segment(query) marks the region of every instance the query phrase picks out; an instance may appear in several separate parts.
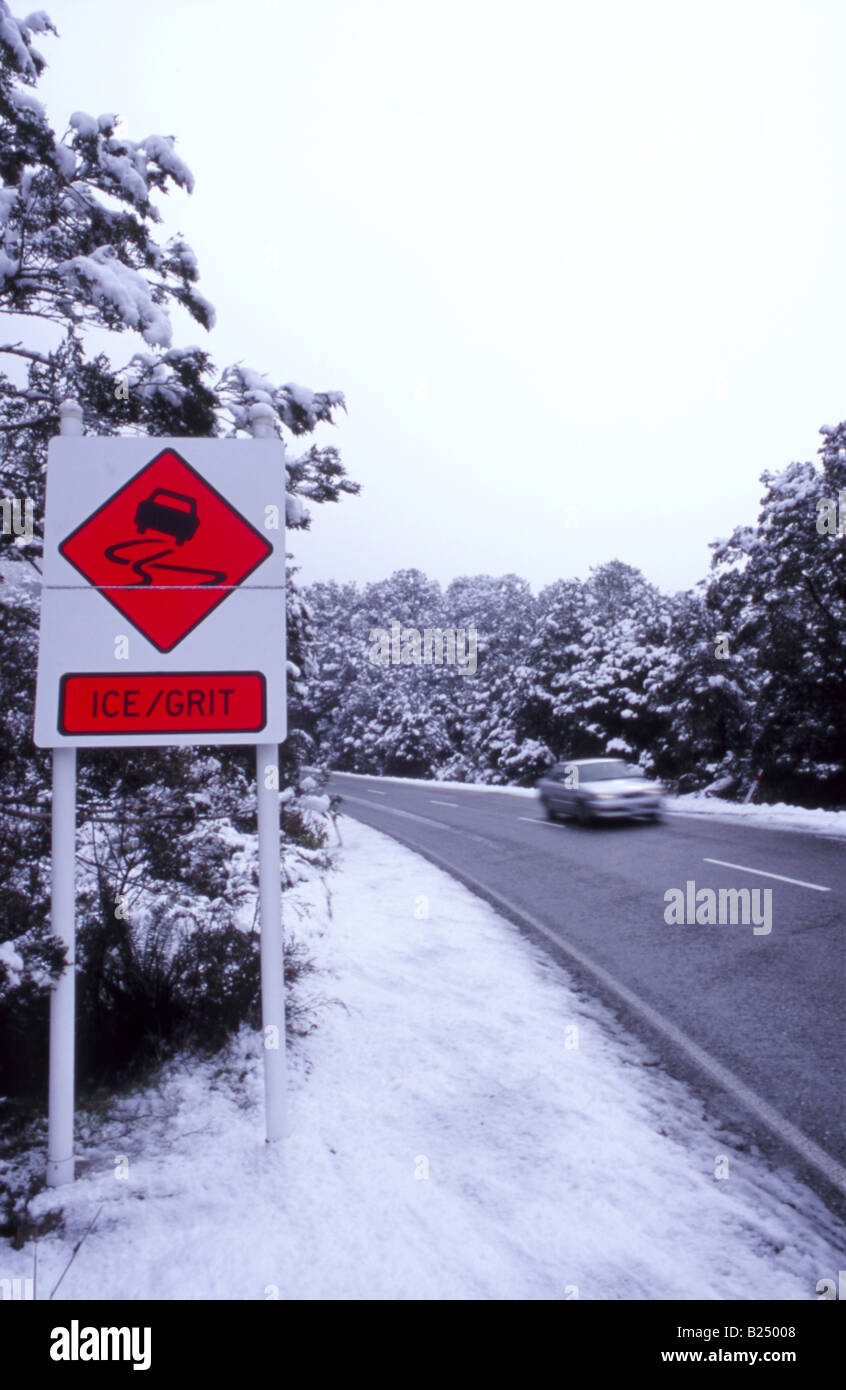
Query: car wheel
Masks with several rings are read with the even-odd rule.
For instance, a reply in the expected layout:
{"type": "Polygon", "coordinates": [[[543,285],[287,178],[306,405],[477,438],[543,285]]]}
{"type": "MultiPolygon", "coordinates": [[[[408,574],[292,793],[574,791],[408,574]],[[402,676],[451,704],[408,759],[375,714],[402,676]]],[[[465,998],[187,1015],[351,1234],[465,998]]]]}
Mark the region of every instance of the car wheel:
{"type": "Polygon", "coordinates": [[[593,817],[587,804],[584,800],[580,800],[577,805],[576,815],[579,824],[583,826],[590,826],[593,822],[593,817]]]}
{"type": "Polygon", "coordinates": [[[663,813],[661,811],[657,811],[650,814],[649,818],[654,824],[658,824],[663,823],[664,819],[663,813]]]}

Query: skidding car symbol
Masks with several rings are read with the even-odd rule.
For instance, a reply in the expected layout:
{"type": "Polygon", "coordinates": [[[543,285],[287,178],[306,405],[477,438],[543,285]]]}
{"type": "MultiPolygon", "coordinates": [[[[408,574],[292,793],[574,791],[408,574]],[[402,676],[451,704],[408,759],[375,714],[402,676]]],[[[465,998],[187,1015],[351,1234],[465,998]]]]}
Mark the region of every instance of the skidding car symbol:
{"type": "Polygon", "coordinates": [[[138,504],[135,519],[136,530],[143,536],[149,528],[172,537],[179,546],[193,537],[199,526],[195,498],[163,488],[156,488],[149,496],[138,504]],[[159,498],[170,498],[171,502],[158,501],[159,498]]]}

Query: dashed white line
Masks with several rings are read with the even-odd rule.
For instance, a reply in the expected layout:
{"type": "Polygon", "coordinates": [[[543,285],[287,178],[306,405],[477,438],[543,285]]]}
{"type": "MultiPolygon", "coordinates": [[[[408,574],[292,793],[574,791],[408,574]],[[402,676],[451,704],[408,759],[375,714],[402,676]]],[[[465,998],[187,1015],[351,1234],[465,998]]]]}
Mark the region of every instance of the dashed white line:
{"type": "MultiPolygon", "coordinates": [[[[454,829],[446,824],[424,816],[397,808],[382,808],[386,813],[442,829],[454,829]]],[[[362,798],[344,793],[341,800],[362,805],[369,805],[362,798]]]]}
{"type": "Polygon", "coordinates": [[[522,816],[517,819],[526,822],[563,830],[566,826],[556,821],[552,821],[535,817],[524,817],[522,816]]]}
{"type": "MultiPolygon", "coordinates": [[[[456,833],[500,851],[502,847],[501,842],[492,840],[487,837],[478,834],[464,827],[445,822],[435,820],[431,818],[397,808],[391,807],[385,807],[382,811],[383,815],[394,816],[428,825],[450,833],[454,837],[456,833]]],[[[363,798],[343,793],[341,800],[365,806],[370,806],[363,798]]]]}
{"type": "Polygon", "coordinates": [[[799,880],[748,866],[743,866],[711,858],[705,857],[702,862],[706,862],[773,879],[821,892],[831,892],[831,888],[799,880]]]}
{"type": "Polygon", "coordinates": [[[388,794],[385,792],[368,788],[364,788],[368,793],[372,795],[386,796],[388,794]]]}
{"type": "Polygon", "coordinates": [[[449,807],[459,808],[457,803],[430,798],[431,805],[432,804],[449,807]]]}

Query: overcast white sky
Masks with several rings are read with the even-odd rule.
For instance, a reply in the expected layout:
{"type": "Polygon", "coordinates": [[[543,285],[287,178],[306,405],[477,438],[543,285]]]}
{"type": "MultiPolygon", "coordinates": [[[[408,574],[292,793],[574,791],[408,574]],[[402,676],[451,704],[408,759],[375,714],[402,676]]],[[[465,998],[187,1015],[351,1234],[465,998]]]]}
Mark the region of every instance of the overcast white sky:
{"type": "MultiPolygon", "coordinates": [[[[197,179],[195,194],[167,200],[167,230],[183,230],[200,258],[203,291],[218,308],[218,326],[207,342],[220,365],[239,358],[279,379],[345,391],[350,415],[319,438],[339,445],[349,473],[365,486],[361,498],[314,510],[313,533],[294,539],[304,578],[374,579],[412,565],[445,582],[458,574],[518,572],[537,586],[619,557],[668,590],[689,586],[707,572],[709,541],[756,516],[760,471],[816,455],[819,425],[846,417],[843,333],[846,6],[839,0],[431,0],[137,0],[42,0],[62,36],[36,40],[51,66],[39,89],[61,129],[71,110],[120,111],[129,137],[172,133],[197,179]]],[[[179,324],[178,342],[204,341],[203,329],[179,324]]]]}

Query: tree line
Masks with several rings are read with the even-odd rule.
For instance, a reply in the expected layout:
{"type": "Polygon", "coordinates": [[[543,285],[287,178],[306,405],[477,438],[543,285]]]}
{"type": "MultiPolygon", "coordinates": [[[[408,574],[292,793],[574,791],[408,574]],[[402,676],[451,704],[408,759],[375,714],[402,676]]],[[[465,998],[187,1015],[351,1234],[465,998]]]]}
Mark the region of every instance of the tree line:
{"type": "Polygon", "coordinates": [[[309,658],[303,716],[318,756],[335,769],[366,773],[528,785],[554,760],[614,754],[639,763],[681,792],[709,787],[724,795],[831,807],[846,801],[846,528],[835,513],[841,489],[846,489],[846,424],[823,427],[819,464],[804,461],[762,476],[764,490],[757,522],[713,543],[710,574],[690,591],[665,595],[634,568],[615,559],[592,570],[587,579],[561,578],[534,596],[527,582],[515,575],[461,577],[443,588],[418,570],[401,571],[376,584],[316,583],[307,587],[309,658]],[[476,673],[461,673],[456,664],[372,660],[373,631],[476,628],[476,673]]]}

